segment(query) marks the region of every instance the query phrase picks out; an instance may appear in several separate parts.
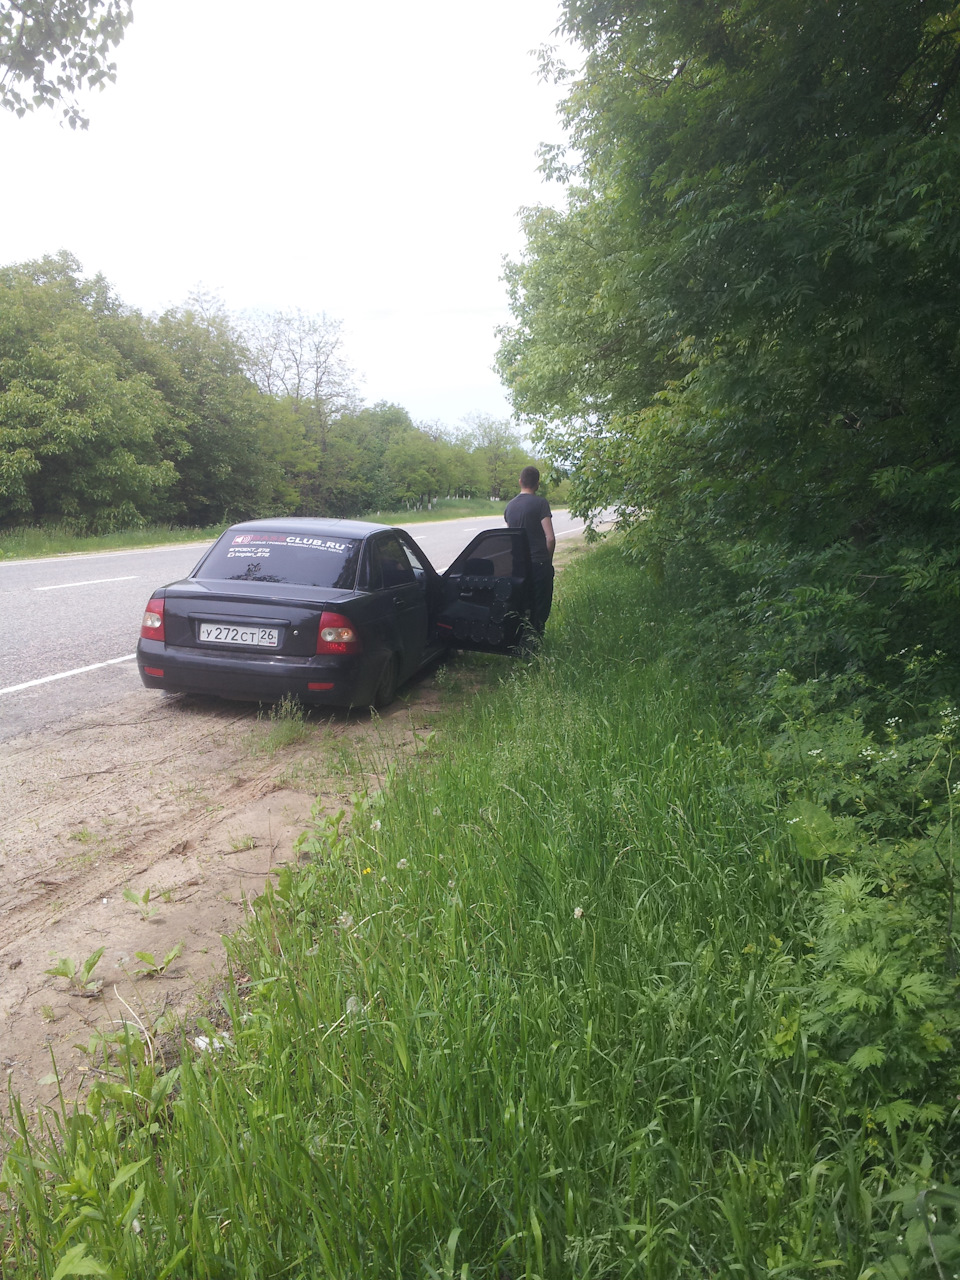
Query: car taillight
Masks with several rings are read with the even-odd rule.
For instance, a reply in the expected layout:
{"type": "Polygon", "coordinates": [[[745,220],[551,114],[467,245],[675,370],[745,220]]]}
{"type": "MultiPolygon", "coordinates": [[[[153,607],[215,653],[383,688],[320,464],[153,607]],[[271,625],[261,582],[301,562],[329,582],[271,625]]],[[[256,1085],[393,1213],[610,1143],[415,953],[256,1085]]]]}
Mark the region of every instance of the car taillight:
{"type": "Polygon", "coordinates": [[[361,644],[356,630],[350,619],[339,613],[324,611],[320,618],[316,654],[354,654],[360,652],[361,644]]]}
{"type": "Polygon", "coordinates": [[[164,624],[164,599],[155,597],[149,601],[143,616],[140,632],[141,638],[161,641],[165,641],[164,624]]]}

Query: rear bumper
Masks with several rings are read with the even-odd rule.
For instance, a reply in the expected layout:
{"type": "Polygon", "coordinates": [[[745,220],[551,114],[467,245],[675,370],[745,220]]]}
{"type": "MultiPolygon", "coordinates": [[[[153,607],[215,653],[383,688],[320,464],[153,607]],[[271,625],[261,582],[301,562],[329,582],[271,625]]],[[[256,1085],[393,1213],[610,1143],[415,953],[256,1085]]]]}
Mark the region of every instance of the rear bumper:
{"type": "Polygon", "coordinates": [[[317,655],[309,658],[295,658],[258,654],[244,654],[177,648],[141,638],[137,648],[137,661],[142,682],[147,688],[222,697],[230,699],[274,702],[286,696],[295,697],[305,704],[340,706],[369,706],[372,702],[383,659],[367,654],[344,656],[317,655]]]}

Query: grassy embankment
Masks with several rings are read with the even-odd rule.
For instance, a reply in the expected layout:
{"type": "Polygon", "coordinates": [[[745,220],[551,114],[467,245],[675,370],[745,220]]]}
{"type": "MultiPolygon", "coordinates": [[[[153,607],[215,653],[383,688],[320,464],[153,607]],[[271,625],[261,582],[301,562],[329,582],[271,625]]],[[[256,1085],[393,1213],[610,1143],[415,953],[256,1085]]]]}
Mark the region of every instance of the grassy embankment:
{"type": "Polygon", "coordinates": [[[7,1165],[3,1190],[18,1203],[0,1234],[3,1277],[98,1275],[152,1277],[490,1277],[844,1277],[927,1275],[925,1270],[873,1271],[871,1262],[899,1249],[886,1192],[921,1159],[920,1137],[898,1129],[896,1141],[856,1117],[796,1021],[804,1006],[810,902],[820,870],[799,860],[763,780],[768,765],[755,738],[722,712],[710,683],[685,674],[682,630],[667,589],[657,591],[607,547],[569,567],[542,656],[528,665],[479,662],[493,678],[380,793],[362,800],[346,837],[321,821],[310,840],[315,859],[298,873],[283,872],[232,951],[237,984],[204,1049],[185,1044],[182,1061],[166,1072],[149,1040],[133,1043],[88,1114],[64,1125],[47,1144],[23,1137],[7,1165]]]}
{"type": "MultiPolygon", "coordinates": [[[[164,525],[149,526],[97,535],[81,535],[64,525],[26,526],[0,531],[0,559],[15,559],[135,548],[149,546],[211,541],[226,528],[226,523],[204,528],[186,528],[164,525]]],[[[381,523],[401,525],[429,522],[469,516],[499,515],[504,505],[483,499],[445,500],[436,502],[432,509],[369,513],[361,518],[381,523]]]]}

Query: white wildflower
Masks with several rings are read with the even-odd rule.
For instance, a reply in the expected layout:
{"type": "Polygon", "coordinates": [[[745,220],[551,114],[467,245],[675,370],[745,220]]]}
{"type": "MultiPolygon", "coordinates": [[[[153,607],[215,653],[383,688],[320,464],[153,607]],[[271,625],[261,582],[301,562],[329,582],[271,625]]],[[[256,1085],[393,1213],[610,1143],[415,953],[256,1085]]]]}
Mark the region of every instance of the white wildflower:
{"type": "Polygon", "coordinates": [[[226,1038],[217,1036],[211,1037],[201,1035],[194,1038],[194,1046],[201,1052],[209,1052],[216,1053],[223,1049],[227,1042],[226,1038]]]}
{"type": "Polygon", "coordinates": [[[371,829],[373,832],[377,832],[381,830],[382,822],[378,819],[371,822],[371,829]]]}
{"type": "Polygon", "coordinates": [[[578,906],[574,910],[573,914],[575,919],[581,919],[584,915],[584,911],[582,907],[578,906]]]}
{"type": "Polygon", "coordinates": [[[407,869],[409,864],[407,858],[401,858],[396,864],[397,870],[403,870],[407,869]]]}
{"type": "Polygon", "coordinates": [[[345,1010],[347,1016],[355,1016],[361,1012],[361,1004],[359,1000],[356,996],[350,996],[347,1000],[345,1010]]]}
{"type": "Polygon", "coordinates": [[[432,811],[433,815],[437,817],[441,816],[441,810],[439,806],[435,806],[432,811]]]}
{"type": "Polygon", "coordinates": [[[351,913],[344,911],[337,917],[337,924],[344,929],[352,929],[354,926],[354,919],[351,913]]]}

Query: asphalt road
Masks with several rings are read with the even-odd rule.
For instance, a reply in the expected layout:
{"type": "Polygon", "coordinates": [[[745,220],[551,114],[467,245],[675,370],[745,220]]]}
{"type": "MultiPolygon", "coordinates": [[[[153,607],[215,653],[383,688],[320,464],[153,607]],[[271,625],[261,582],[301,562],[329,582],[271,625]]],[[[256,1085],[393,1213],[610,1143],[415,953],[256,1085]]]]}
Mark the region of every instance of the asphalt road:
{"type": "MultiPolygon", "coordinates": [[[[205,543],[124,551],[0,562],[0,741],[57,726],[63,718],[82,712],[100,712],[107,727],[113,705],[142,687],[133,657],[143,609],[153,588],[187,575],[202,554],[205,543]]],[[[406,526],[441,573],[478,530],[502,524],[500,515],[406,526]]],[[[583,528],[583,522],[557,511],[554,522],[558,537],[570,536],[583,528]]],[[[143,690],[145,700],[160,696],[143,690]]]]}

